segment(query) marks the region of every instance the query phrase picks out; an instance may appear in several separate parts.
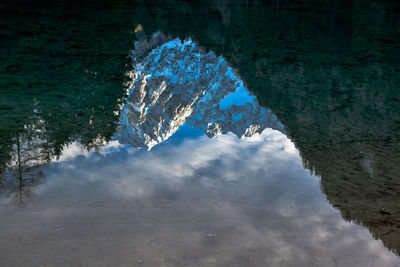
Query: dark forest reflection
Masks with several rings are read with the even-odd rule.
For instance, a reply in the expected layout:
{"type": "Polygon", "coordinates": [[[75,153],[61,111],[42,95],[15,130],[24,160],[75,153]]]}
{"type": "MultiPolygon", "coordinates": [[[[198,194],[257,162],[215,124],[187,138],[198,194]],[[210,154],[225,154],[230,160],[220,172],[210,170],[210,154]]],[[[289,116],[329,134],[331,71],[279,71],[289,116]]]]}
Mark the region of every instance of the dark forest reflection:
{"type": "Polygon", "coordinates": [[[100,145],[111,138],[119,119],[113,112],[123,103],[125,93],[121,88],[124,72],[131,67],[126,56],[136,40],[134,29],[140,23],[147,33],[161,31],[168,36],[184,39],[189,36],[200,45],[224,57],[238,72],[262,105],[271,109],[285,126],[285,130],[300,152],[305,166],[311,171],[321,177],[320,185],[331,204],[339,210],[345,220],[356,222],[368,228],[374,237],[382,240],[387,247],[399,253],[400,247],[400,99],[400,5],[395,1],[278,1],[247,1],[238,2],[226,1],[191,1],[191,3],[170,0],[161,2],[143,1],[130,5],[117,2],[114,7],[99,2],[97,8],[84,3],[80,7],[69,8],[64,5],[38,8],[1,5],[0,23],[6,29],[0,33],[5,41],[1,43],[0,104],[0,162],[2,173],[2,193],[13,196],[20,202],[31,197],[33,185],[41,182],[40,168],[30,163],[36,160],[39,166],[61,155],[62,148],[71,142],[78,140],[86,147],[100,145]],[[40,117],[46,124],[45,136],[40,137],[33,126],[36,109],[40,110],[40,117]],[[25,144],[22,148],[36,152],[20,154],[22,146],[17,144],[25,144]],[[21,192],[27,192],[22,198],[21,192]]]}

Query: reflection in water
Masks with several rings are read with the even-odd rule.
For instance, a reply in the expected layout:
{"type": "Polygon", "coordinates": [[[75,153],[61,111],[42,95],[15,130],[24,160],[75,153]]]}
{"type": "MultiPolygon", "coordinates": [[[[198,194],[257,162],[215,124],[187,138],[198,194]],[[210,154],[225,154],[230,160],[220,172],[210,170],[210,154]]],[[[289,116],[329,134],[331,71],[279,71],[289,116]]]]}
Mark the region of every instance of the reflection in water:
{"type": "MultiPolygon", "coordinates": [[[[135,45],[136,49],[132,53],[135,65],[132,75],[132,84],[127,101],[121,113],[120,125],[115,138],[122,142],[131,144],[139,147],[146,146],[150,148],[172,136],[183,124],[201,129],[211,138],[228,132],[232,132],[239,136],[250,136],[268,127],[283,131],[283,126],[269,109],[261,108],[255,99],[244,86],[243,82],[238,76],[235,70],[231,68],[223,57],[218,57],[212,52],[206,52],[190,39],[184,41],[177,39],[170,41],[161,33],[155,33],[149,41],[143,36],[135,45]]],[[[139,31],[137,35],[141,36],[143,32],[139,31]]]]}
{"type": "Polygon", "coordinates": [[[265,70],[269,73],[270,81],[267,85],[277,87],[268,96],[271,106],[285,125],[289,136],[295,143],[300,152],[306,167],[321,177],[321,188],[332,205],[340,210],[346,220],[356,222],[368,228],[374,237],[381,239],[387,247],[399,253],[400,249],[400,185],[399,181],[400,165],[400,144],[399,140],[400,126],[397,122],[400,118],[399,92],[400,74],[393,69],[397,66],[386,63],[372,63],[360,65],[356,63],[350,70],[345,66],[330,66],[325,68],[312,66],[269,67],[265,70]],[[283,97],[286,105],[284,110],[274,102],[283,97]],[[316,83],[316,79],[324,80],[323,84],[316,83]],[[291,81],[282,79],[282,77],[292,77],[291,81]],[[302,87],[302,93],[297,89],[302,87]]]}
{"type": "MultiPolygon", "coordinates": [[[[35,108],[29,118],[28,123],[23,126],[23,130],[16,133],[12,141],[12,147],[8,156],[9,159],[6,165],[0,173],[0,196],[13,199],[16,204],[23,205],[34,197],[37,186],[41,184],[45,178],[44,170],[50,162],[65,158],[65,156],[62,151],[57,151],[57,146],[59,146],[51,136],[48,131],[48,124],[41,116],[42,112],[39,108],[35,108]]],[[[86,145],[80,145],[80,151],[87,150],[93,150],[98,151],[107,143],[103,137],[99,136],[90,140],[86,141],[86,145]]],[[[71,143],[63,144],[64,147],[68,147],[71,143]]],[[[34,107],[39,106],[36,102],[34,107]]]]}
{"type": "MultiPolygon", "coordinates": [[[[147,151],[112,143],[98,153],[83,154],[65,151],[70,156],[46,171],[48,179],[42,186],[36,198],[23,210],[5,203],[1,204],[0,261],[1,266],[53,264],[60,266],[127,266],[131,265],[150,266],[283,266],[395,266],[400,263],[398,258],[384,247],[380,241],[373,239],[367,230],[360,226],[343,221],[338,211],[331,207],[319,190],[318,181],[303,168],[301,159],[293,143],[283,134],[275,130],[265,129],[262,133],[240,139],[233,134],[222,135],[212,139],[204,135],[185,139],[178,143],[167,143],[147,151]]],[[[187,136],[191,129],[182,127],[175,133],[180,136],[187,136]]]]}
{"type": "MultiPolygon", "coordinates": [[[[139,39],[135,47],[135,66],[148,64],[151,68],[145,73],[154,75],[155,66],[149,59],[149,52],[161,52],[160,47],[173,41],[160,35],[158,42],[144,41],[143,29],[160,30],[182,40],[191,37],[200,56],[205,56],[210,49],[225,59],[257,97],[262,106],[268,106],[285,126],[285,131],[299,150],[305,166],[321,177],[321,188],[331,205],[338,209],[345,220],[363,225],[387,247],[400,253],[399,166],[400,98],[399,94],[400,74],[399,54],[400,2],[394,1],[337,0],[279,1],[279,11],[265,1],[250,1],[245,7],[241,1],[225,0],[211,2],[203,1],[140,1],[140,5],[128,4],[124,1],[113,1],[113,6],[97,0],[95,7],[92,1],[73,8],[58,2],[37,6],[38,1],[22,4],[6,0],[0,6],[1,41],[0,46],[0,193],[22,203],[35,191],[39,197],[28,202],[24,211],[29,214],[29,205],[41,200],[41,187],[34,189],[32,185],[44,182],[44,188],[53,182],[54,174],[44,181],[43,177],[54,169],[43,171],[41,166],[50,158],[68,159],[81,148],[77,143],[67,146],[71,142],[77,140],[88,149],[95,143],[98,148],[113,135],[119,119],[113,112],[124,99],[121,87],[126,59],[135,30],[139,39]],[[40,109],[40,117],[46,125],[46,136],[37,143],[43,147],[37,169],[32,164],[18,169],[18,143],[28,143],[32,148],[36,146],[28,138],[34,109],[40,109]],[[133,30],[137,23],[144,25],[133,30]],[[14,166],[4,173],[8,165],[14,166]]],[[[126,105],[127,129],[143,129],[149,132],[147,140],[142,134],[135,137],[141,147],[147,141],[153,145],[167,138],[167,133],[175,133],[166,143],[186,136],[187,124],[172,124],[181,109],[172,102],[166,102],[171,108],[164,111],[147,99],[157,87],[157,79],[150,78],[154,84],[145,86],[147,94],[143,99],[131,94],[128,101],[133,104],[140,103],[153,112],[172,117],[162,122],[157,117],[151,118],[142,110],[137,121],[126,105]]],[[[175,101],[184,103],[183,110],[194,109],[185,121],[196,127],[194,113],[203,91],[197,90],[195,94],[188,97],[174,96],[175,101]]],[[[231,129],[223,124],[212,133],[201,120],[198,125],[209,136],[231,129]]],[[[34,242],[34,226],[30,225],[25,232],[22,242],[34,242]]],[[[73,184],[81,174],[90,179],[97,175],[84,172],[86,165],[78,165],[82,170],[69,180],[73,184]]],[[[163,73],[162,79],[171,87],[173,76],[163,73]]],[[[21,213],[14,223],[26,222],[26,217],[21,213]]],[[[25,162],[29,154],[21,153],[20,162],[25,162]]],[[[212,122],[218,117],[214,116],[203,116],[212,122]]],[[[246,112],[251,119],[258,113],[246,112]]],[[[98,214],[105,211],[93,205],[98,214]]],[[[212,96],[215,105],[221,98],[212,96]]],[[[1,247],[13,247],[8,243],[2,243],[1,247]]],[[[92,192],[89,186],[82,193],[92,192]]],[[[226,86],[227,90],[232,92],[233,87],[226,86]]],[[[333,242],[320,247],[330,247],[333,242]]],[[[162,149],[163,144],[152,150],[162,149]]],[[[138,82],[145,79],[139,75],[138,82]]],[[[130,87],[137,92],[135,84],[130,87]]],[[[236,135],[243,136],[242,130],[236,135]]],[[[126,251],[130,256],[135,252],[126,251]]]]}
{"type": "Polygon", "coordinates": [[[268,106],[285,126],[286,132],[299,150],[307,168],[321,177],[321,188],[332,205],[340,210],[344,219],[361,224],[369,229],[374,237],[382,240],[387,247],[400,254],[400,185],[399,180],[400,160],[400,63],[399,59],[400,49],[400,1],[368,1],[362,0],[344,1],[280,1],[279,15],[271,10],[271,6],[262,1],[250,1],[247,11],[242,5],[229,0],[218,1],[211,5],[187,5],[183,11],[178,6],[178,1],[171,0],[167,13],[180,14],[166,17],[163,13],[151,20],[146,20],[154,7],[144,4],[142,17],[144,29],[155,26],[174,36],[192,36],[196,41],[226,58],[238,71],[263,106],[268,106]],[[208,20],[194,19],[206,15],[208,20]]]}
{"type": "MultiPolygon", "coordinates": [[[[206,53],[192,41],[169,40],[158,32],[149,41],[143,39],[136,43],[135,62],[132,85],[121,113],[120,124],[114,138],[131,146],[114,141],[101,148],[86,151],[77,141],[65,147],[55,163],[42,170],[41,166],[52,159],[47,140],[46,123],[35,110],[35,117],[17,139],[12,161],[16,163],[3,174],[2,190],[20,204],[32,196],[34,187],[39,184],[45,175],[47,179],[23,210],[2,199],[0,203],[1,226],[5,230],[0,233],[0,264],[7,266],[51,264],[97,266],[102,265],[125,266],[139,263],[144,266],[222,266],[295,265],[396,266],[400,260],[379,241],[373,239],[364,227],[343,221],[338,211],[331,207],[319,190],[318,179],[308,173],[295,146],[283,133],[270,127],[283,131],[283,126],[271,111],[259,106],[254,96],[249,93],[235,71],[220,57],[211,52],[206,53]],[[157,144],[157,148],[147,151],[136,147],[152,147],[157,144]],[[30,251],[18,256],[16,251],[30,251]],[[139,47],[148,49],[146,54],[139,47]]],[[[105,142],[99,136],[98,145],[105,142]]]]}
{"type": "Polygon", "coordinates": [[[24,125],[24,130],[18,133],[15,138],[13,148],[10,154],[10,160],[7,167],[0,175],[0,194],[13,199],[16,204],[23,204],[34,196],[35,187],[39,184],[44,177],[42,170],[43,165],[49,163],[55,156],[53,150],[52,152],[53,146],[49,142],[46,130],[46,125],[45,121],[41,119],[38,109],[35,109],[32,116],[31,115],[29,124],[24,125]]]}
{"type": "MultiPolygon", "coordinates": [[[[269,109],[262,108],[245,87],[235,70],[228,65],[223,57],[218,57],[212,52],[205,53],[203,49],[190,40],[182,41],[178,39],[170,41],[161,33],[154,34],[148,42],[142,31],[137,31],[141,39],[135,43],[135,49],[132,54],[135,64],[135,68],[132,74],[133,78],[127,99],[120,116],[120,124],[113,138],[122,143],[126,143],[139,147],[151,147],[166,140],[176,133],[181,126],[194,127],[203,131],[208,137],[213,137],[230,132],[240,137],[247,137],[261,132],[267,127],[283,131],[283,126],[269,109]]],[[[7,168],[1,173],[1,179],[0,190],[5,196],[14,198],[16,203],[23,204],[34,196],[34,190],[44,178],[42,167],[54,160],[66,157],[61,151],[55,151],[55,144],[49,144],[51,137],[47,134],[46,123],[39,115],[39,109],[35,108],[29,124],[24,125],[24,130],[17,134],[15,142],[7,168]]],[[[106,142],[105,138],[99,136],[86,142],[86,148],[98,151],[106,142]]],[[[64,148],[70,146],[70,142],[63,145],[64,148]]]]}

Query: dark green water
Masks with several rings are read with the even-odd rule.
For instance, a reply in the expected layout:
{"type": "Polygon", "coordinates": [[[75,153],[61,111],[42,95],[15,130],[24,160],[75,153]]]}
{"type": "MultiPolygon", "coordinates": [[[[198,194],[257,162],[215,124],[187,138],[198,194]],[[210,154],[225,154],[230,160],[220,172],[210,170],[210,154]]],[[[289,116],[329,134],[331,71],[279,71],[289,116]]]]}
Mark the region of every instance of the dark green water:
{"type": "MultiPolygon", "coordinates": [[[[111,3],[99,1],[85,1],[77,3],[59,1],[49,5],[36,2],[1,2],[0,10],[0,171],[4,172],[9,164],[22,152],[27,167],[31,162],[48,163],[60,156],[63,147],[77,140],[87,148],[99,147],[113,135],[118,122],[118,106],[124,103],[126,72],[132,67],[128,55],[136,40],[135,27],[140,23],[147,35],[159,30],[172,38],[191,38],[206,49],[224,57],[240,74],[248,89],[254,93],[262,106],[270,108],[284,125],[287,134],[301,154],[304,166],[311,172],[320,177],[320,188],[332,206],[338,209],[345,220],[365,227],[390,250],[400,254],[400,3],[396,1],[244,1],[151,1],[115,1],[111,3]],[[40,144],[30,145],[29,140],[43,140],[40,144]]],[[[35,173],[31,179],[25,183],[34,183],[35,173]]]]}

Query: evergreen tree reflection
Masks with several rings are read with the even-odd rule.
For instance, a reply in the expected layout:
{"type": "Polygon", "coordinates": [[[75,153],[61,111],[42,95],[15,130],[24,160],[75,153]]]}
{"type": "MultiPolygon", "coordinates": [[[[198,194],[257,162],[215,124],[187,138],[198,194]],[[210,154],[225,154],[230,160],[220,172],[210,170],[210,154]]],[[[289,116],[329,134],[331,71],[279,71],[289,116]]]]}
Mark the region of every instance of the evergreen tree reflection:
{"type": "Polygon", "coordinates": [[[45,177],[43,170],[44,166],[57,156],[54,152],[54,146],[50,143],[50,139],[47,134],[45,121],[41,119],[38,108],[33,113],[30,117],[30,123],[25,125],[22,130],[18,131],[16,135],[13,139],[12,149],[10,153],[10,159],[1,175],[0,181],[0,193],[8,198],[12,198],[17,205],[22,205],[35,195],[35,189],[45,177]]]}

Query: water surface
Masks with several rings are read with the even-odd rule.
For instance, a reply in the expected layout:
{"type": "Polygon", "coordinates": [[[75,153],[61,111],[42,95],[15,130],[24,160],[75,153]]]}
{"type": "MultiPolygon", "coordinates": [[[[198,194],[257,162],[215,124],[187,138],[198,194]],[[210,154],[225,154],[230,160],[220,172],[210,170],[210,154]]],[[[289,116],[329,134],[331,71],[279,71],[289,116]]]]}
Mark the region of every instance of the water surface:
{"type": "Polygon", "coordinates": [[[313,265],[397,266],[400,247],[400,184],[399,180],[400,134],[400,5],[392,1],[310,1],[183,1],[95,2],[41,4],[37,2],[1,2],[0,7],[0,63],[0,169],[1,219],[0,264],[6,266],[99,266],[103,265],[192,266],[262,266],[313,265]],[[194,43],[196,50],[180,55],[173,50],[165,50],[166,57],[152,58],[149,54],[162,55],[162,46],[174,41],[194,43]],[[204,72],[208,67],[211,74],[196,76],[195,71],[204,72]],[[168,68],[183,72],[181,76],[169,73],[168,68]],[[148,66],[144,72],[138,73],[138,65],[148,66]],[[151,41],[155,33],[163,34],[155,42],[151,41]],[[144,83],[143,94],[136,94],[144,83]]]}

